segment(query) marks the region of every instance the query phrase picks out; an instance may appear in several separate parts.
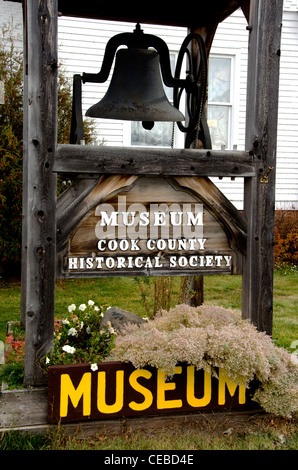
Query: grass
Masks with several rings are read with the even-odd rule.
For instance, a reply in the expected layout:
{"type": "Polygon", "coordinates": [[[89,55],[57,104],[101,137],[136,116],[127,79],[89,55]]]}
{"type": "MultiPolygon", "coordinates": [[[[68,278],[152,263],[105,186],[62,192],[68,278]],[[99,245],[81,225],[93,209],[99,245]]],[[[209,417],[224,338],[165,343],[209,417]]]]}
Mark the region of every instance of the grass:
{"type": "MultiPolygon", "coordinates": [[[[0,435],[0,450],[65,450],[69,451],[84,450],[94,450],[105,451],[103,455],[111,455],[110,450],[117,456],[122,455],[121,451],[155,451],[159,453],[170,450],[187,452],[207,450],[297,450],[298,435],[294,420],[270,417],[261,420],[255,419],[253,425],[245,429],[238,427],[226,429],[222,426],[217,427],[207,422],[204,427],[193,424],[185,425],[183,429],[175,427],[171,429],[161,429],[157,431],[129,431],[116,435],[110,436],[104,433],[84,439],[75,434],[71,436],[65,434],[61,428],[51,431],[43,435],[29,435],[18,432],[11,432],[0,435]]],[[[123,455],[133,455],[133,453],[123,455]]]]}
{"type": "MultiPolygon", "coordinates": [[[[17,432],[6,433],[0,436],[0,450],[49,450],[180,450],[296,450],[298,446],[298,434],[294,419],[269,418],[259,423],[255,422],[251,429],[231,429],[227,434],[223,428],[199,428],[194,425],[183,427],[183,435],[180,429],[162,430],[154,432],[127,432],[118,436],[99,435],[91,439],[79,439],[76,435],[66,436],[61,431],[40,436],[23,435],[17,432]]],[[[67,306],[72,303],[79,304],[91,299],[98,304],[107,304],[145,315],[146,311],[136,284],[132,278],[97,278],[99,279],[61,280],[57,281],[56,290],[56,303],[55,312],[57,316],[62,316],[67,310],[67,306]]],[[[298,320],[297,316],[298,294],[298,272],[283,273],[275,271],[274,280],[274,297],[273,338],[278,346],[286,348],[291,352],[291,343],[298,339],[298,320]]],[[[241,309],[241,285],[242,281],[240,276],[205,276],[204,281],[204,302],[208,304],[219,305],[229,308],[241,309]]],[[[20,283],[0,284],[0,286],[0,341],[5,341],[7,321],[19,320],[20,310],[20,283]]],[[[179,293],[179,279],[175,283],[173,299],[175,300],[179,293]]]]}
{"type": "MultiPolygon", "coordinates": [[[[72,303],[78,305],[90,299],[101,305],[107,304],[128,310],[141,315],[147,315],[137,286],[133,278],[126,277],[124,278],[108,278],[86,279],[58,280],[56,286],[56,293],[55,314],[60,317],[67,312],[67,307],[72,303]]],[[[274,279],[273,338],[278,346],[289,349],[292,342],[298,339],[298,320],[297,316],[298,294],[298,271],[286,274],[275,272],[274,279]]],[[[242,287],[242,278],[238,276],[204,276],[204,302],[207,304],[220,305],[226,308],[241,309],[242,287]]],[[[21,291],[19,283],[0,285],[0,341],[5,341],[6,330],[8,321],[19,320],[20,314],[20,299],[21,291]]],[[[177,299],[179,291],[179,279],[174,286],[173,300],[177,299]]]]}

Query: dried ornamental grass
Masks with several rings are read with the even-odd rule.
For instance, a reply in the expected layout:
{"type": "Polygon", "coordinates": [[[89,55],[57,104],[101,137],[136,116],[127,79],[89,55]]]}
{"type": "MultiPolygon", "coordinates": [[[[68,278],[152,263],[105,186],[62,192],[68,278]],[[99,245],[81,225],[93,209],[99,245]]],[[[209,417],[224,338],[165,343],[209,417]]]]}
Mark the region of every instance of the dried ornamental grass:
{"type": "Polygon", "coordinates": [[[127,326],[127,330],[117,337],[116,346],[107,360],[118,360],[131,363],[137,368],[152,366],[164,370],[169,376],[173,375],[175,367],[179,362],[185,362],[199,369],[211,368],[212,372],[216,375],[216,368],[223,368],[233,382],[248,387],[253,380],[257,380],[259,385],[253,399],[261,405],[265,411],[285,416],[289,416],[297,410],[298,374],[298,366],[292,355],[283,349],[275,346],[271,338],[263,332],[259,332],[249,321],[242,318],[240,312],[215,306],[201,306],[196,308],[185,305],[179,305],[167,311],[161,311],[156,318],[140,326],[133,325],[127,326]]]}

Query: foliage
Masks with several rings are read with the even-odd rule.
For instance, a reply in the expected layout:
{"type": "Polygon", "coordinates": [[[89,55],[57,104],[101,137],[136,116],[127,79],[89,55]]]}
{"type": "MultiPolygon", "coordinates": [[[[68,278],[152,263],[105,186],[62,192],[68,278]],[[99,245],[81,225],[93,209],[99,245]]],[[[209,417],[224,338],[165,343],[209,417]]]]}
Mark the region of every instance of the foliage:
{"type": "Polygon", "coordinates": [[[90,363],[93,370],[97,368],[97,363],[103,360],[115,346],[116,333],[109,322],[105,325],[100,326],[103,315],[103,307],[97,307],[91,299],[87,304],[81,304],[78,308],[72,303],[68,308],[69,315],[63,319],[55,321],[54,342],[53,350],[44,359],[46,365],[85,363],[90,363]]]}
{"type": "Polygon", "coordinates": [[[16,389],[21,388],[23,387],[24,375],[24,364],[21,362],[12,362],[7,364],[0,366],[0,385],[3,381],[4,382],[9,385],[8,386],[9,389],[16,389]]]}
{"type": "Polygon", "coordinates": [[[275,267],[283,267],[287,266],[294,267],[298,266],[298,212],[293,206],[292,210],[277,210],[275,213],[275,234],[274,259],[275,267]]]}
{"type": "Polygon", "coordinates": [[[23,74],[22,59],[22,55],[15,47],[12,27],[4,26],[2,29],[3,40],[0,46],[0,80],[4,81],[5,87],[5,103],[0,106],[0,243],[1,247],[0,258],[0,262],[8,260],[15,262],[19,261],[20,257],[21,223],[22,198],[20,189],[22,186],[22,128],[23,114],[22,103],[23,87],[22,80],[23,74]]]}
{"type": "Polygon", "coordinates": [[[162,276],[152,277],[147,276],[143,277],[137,277],[133,278],[135,283],[137,286],[148,317],[153,318],[160,309],[169,310],[171,306],[172,302],[174,282],[174,278],[170,276],[162,276]]]}
{"type": "MultiPolygon", "coordinates": [[[[166,450],[181,451],[184,455],[188,450],[191,455],[196,451],[217,450],[297,450],[298,440],[297,426],[294,419],[285,418],[262,415],[252,417],[248,420],[231,420],[231,412],[223,419],[216,419],[216,415],[209,415],[207,420],[204,414],[201,420],[188,419],[183,424],[183,428],[173,421],[170,427],[167,423],[154,429],[127,428],[123,426],[120,433],[110,433],[104,428],[99,432],[84,434],[83,430],[78,429],[73,433],[66,432],[62,426],[57,426],[42,434],[36,434],[20,431],[12,431],[0,433],[0,450],[64,450],[68,451],[83,450],[93,450],[104,451],[105,456],[111,449],[115,452],[124,450],[137,451],[141,450],[161,452],[166,450]],[[231,423],[232,427],[227,428],[231,423]]],[[[272,458],[276,459],[276,454],[272,454],[272,458]]]]}
{"type": "Polygon", "coordinates": [[[13,333],[11,332],[6,335],[6,341],[5,362],[7,363],[18,362],[22,362],[24,357],[25,345],[25,333],[24,330],[22,335],[17,335],[14,331],[13,333]]]}
{"type": "Polygon", "coordinates": [[[152,277],[147,276],[143,277],[137,277],[133,278],[134,282],[138,288],[142,302],[144,306],[148,318],[154,318],[160,310],[169,310],[170,308],[178,303],[186,303],[194,293],[191,289],[191,276],[185,276],[178,277],[168,276],[158,276],[152,277]]]}
{"type": "Polygon", "coordinates": [[[140,327],[133,325],[127,327],[126,333],[117,336],[116,347],[111,353],[109,360],[119,360],[132,363],[136,368],[151,366],[162,369],[169,375],[173,375],[175,366],[180,362],[185,362],[199,369],[210,369],[216,375],[216,368],[223,368],[229,376],[233,382],[247,386],[254,380],[258,380],[259,386],[254,398],[266,411],[283,415],[289,415],[297,410],[297,393],[298,365],[295,356],[282,349],[275,346],[271,338],[264,333],[259,331],[249,322],[243,319],[238,311],[211,306],[192,307],[184,305],[179,305],[167,311],[161,311],[157,317],[140,327]]]}
{"type": "Polygon", "coordinates": [[[0,383],[5,382],[6,386],[10,389],[15,389],[23,387],[24,374],[24,365],[25,343],[25,330],[15,324],[13,326],[6,335],[5,344],[5,351],[4,356],[5,364],[0,366],[0,383]]]}
{"type": "MultiPolygon", "coordinates": [[[[16,46],[17,35],[15,26],[12,22],[2,27],[2,39],[0,43],[0,80],[4,82],[5,92],[5,103],[0,106],[0,247],[0,263],[13,263],[18,264],[21,258],[22,206],[22,164],[23,142],[23,53],[16,46]]],[[[62,67],[60,65],[58,76],[58,135],[57,139],[59,143],[69,143],[72,103],[72,87],[62,67]]],[[[94,126],[92,121],[84,121],[84,137],[86,145],[93,140],[94,126]]],[[[65,188],[62,181],[58,178],[58,194],[65,188]]]]}

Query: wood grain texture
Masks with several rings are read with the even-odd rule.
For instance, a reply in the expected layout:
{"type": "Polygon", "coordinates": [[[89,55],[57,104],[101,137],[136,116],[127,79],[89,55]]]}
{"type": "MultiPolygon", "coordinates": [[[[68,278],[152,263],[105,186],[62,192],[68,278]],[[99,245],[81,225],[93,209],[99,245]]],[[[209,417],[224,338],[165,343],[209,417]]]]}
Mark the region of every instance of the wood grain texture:
{"type": "Polygon", "coordinates": [[[154,431],[176,427],[180,429],[188,425],[192,427],[197,426],[201,430],[208,430],[217,428],[223,431],[232,428],[239,431],[258,430],[260,421],[269,419],[270,415],[257,408],[251,411],[218,411],[174,414],[170,415],[166,413],[160,416],[133,417],[75,423],[63,423],[56,425],[48,425],[48,388],[44,387],[24,390],[3,391],[0,395],[0,432],[18,431],[29,434],[44,434],[49,430],[54,431],[61,428],[66,436],[89,437],[97,437],[99,433],[107,435],[115,435],[139,430],[154,431]]]}
{"type": "Polygon", "coordinates": [[[52,344],[53,334],[55,283],[56,227],[55,221],[56,203],[56,176],[52,171],[55,152],[57,128],[57,1],[40,0],[24,4],[25,12],[25,24],[24,33],[27,46],[26,53],[24,107],[25,124],[24,139],[24,175],[25,197],[23,210],[26,221],[24,227],[23,268],[26,272],[23,280],[22,295],[23,318],[26,326],[25,381],[26,385],[37,385],[43,382],[44,378],[37,364],[39,359],[49,350],[52,344]]]}
{"type": "Polygon", "coordinates": [[[74,173],[85,174],[123,174],[193,176],[219,176],[234,177],[255,176],[253,161],[253,157],[248,152],[238,151],[223,151],[191,149],[170,149],[135,147],[117,147],[70,145],[58,145],[55,160],[54,171],[70,175],[74,173]]]}
{"type": "Polygon", "coordinates": [[[275,192],[276,153],[278,109],[278,100],[281,24],[283,5],[283,0],[274,0],[270,2],[263,0],[251,1],[249,22],[251,27],[249,43],[248,70],[246,146],[254,154],[256,170],[256,178],[245,178],[244,193],[244,213],[248,221],[248,246],[247,253],[243,260],[243,278],[242,309],[243,315],[251,320],[259,330],[272,334],[273,305],[273,256],[274,234],[275,192]],[[269,167],[273,169],[270,174],[267,182],[262,182],[262,176],[269,167]]]}
{"type": "Polygon", "coordinates": [[[93,276],[158,275],[204,274],[228,274],[241,272],[240,252],[245,251],[246,222],[230,202],[225,198],[211,181],[205,178],[196,177],[174,178],[113,175],[102,179],[96,184],[92,182],[92,189],[86,197],[72,210],[58,216],[59,226],[63,227],[58,245],[58,256],[57,275],[87,277],[93,276]],[[102,236],[106,240],[101,251],[97,246],[99,239],[96,227],[100,220],[100,210],[107,210],[106,206],[116,213],[123,211],[136,211],[136,224],[120,236],[117,228],[109,227],[109,233],[104,232],[102,236]],[[204,209],[202,232],[203,244],[197,240],[194,247],[188,242],[188,238],[193,238],[194,228],[189,232],[185,226],[174,227],[170,221],[170,212],[185,209],[194,213],[198,204],[204,209]],[[168,215],[161,227],[139,226],[137,221],[140,213],[144,211],[152,217],[155,209],[165,210],[168,215]],[[119,245],[119,239],[136,239],[138,244],[115,250],[114,245],[111,249],[107,244],[111,238],[119,245]],[[192,259],[192,266],[179,266],[173,258],[198,256],[192,259]],[[128,257],[137,257],[142,257],[137,266],[128,263],[128,257]],[[233,256],[233,264],[224,263],[224,256],[233,256]],[[167,240],[178,239],[183,243],[172,245],[168,244],[167,240]],[[152,267],[146,260],[149,255],[155,263],[152,267]],[[68,270],[68,260],[73,258],[72,268],[68,270]],[[103,266],[96,260],[98,256],[103,257],[103,266]],[[166,240],[159,245],[154,245],[158,239],[166,240]],[[125,200],[125,209],[117,205],[125,200]],[[158,264],[155,259],[156,255],[160,259],[158,264]],[[126,267],[122,265],[124,256],[126,267]],[[156,240],[148,245],[150,239],[156,240]],[[105,265],[108,257],[109,266],[105,265]],[[211,258],[205,256],[214,257],[211,265],[211,258]],[[123,257],[116,262],[117,257],[123,257]]]}

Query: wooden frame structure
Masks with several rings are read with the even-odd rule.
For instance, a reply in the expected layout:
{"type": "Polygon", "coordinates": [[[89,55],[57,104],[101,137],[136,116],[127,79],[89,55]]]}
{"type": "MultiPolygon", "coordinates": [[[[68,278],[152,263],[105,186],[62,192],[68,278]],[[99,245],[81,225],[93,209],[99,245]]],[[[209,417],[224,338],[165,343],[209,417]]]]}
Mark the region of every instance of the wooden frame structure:
{"type": "Polygon", "coordinates": [[[118,8],[116,19],[109,4],[88,2],[82,4],[64,0],[23,0],[24,23],[24,135],[23,234],[22,273],[22,302],[21,321],[26,327],[25,386],[37,386],[43,384],[44,378],[37,364],[38,360],[51,348],[53,335],[56,259],[57,221],[56,204],[56,172],[74,173],[115,174],[127,173],[132,174],[174,174],[178,176],[244,176],[244,214],[239,216],[247,225],[246,251],[243,255],[243,316],[250,319],[260,330],[272,334],[273,294],[273,261],[277,114],[281,26],[283,0],[198,0],[189,4],[185,9],[179,8],[171,12],[159,11],[158,3],[151,2],[145,13],[138,18],[134,8],[123,4],[118,8]],[[117,161],[114,157],[115,148],[94,147],[91,151],[87,146],[57,145],[56,137],[57,109],[57,24],[58,10],[64,15],[183,26],[201,34],[209,52],[218,23],[240,7],[244,10],[250,33],[249,43],[246,136],[246,151],[163,150],[138,153],[138,149],[128,148],[117,149],[117,161]],[[153,169],[148,163],[154,159],[157,163],[153,169]],[[169,164],[169,151],[174,170],[169,164]]]}

